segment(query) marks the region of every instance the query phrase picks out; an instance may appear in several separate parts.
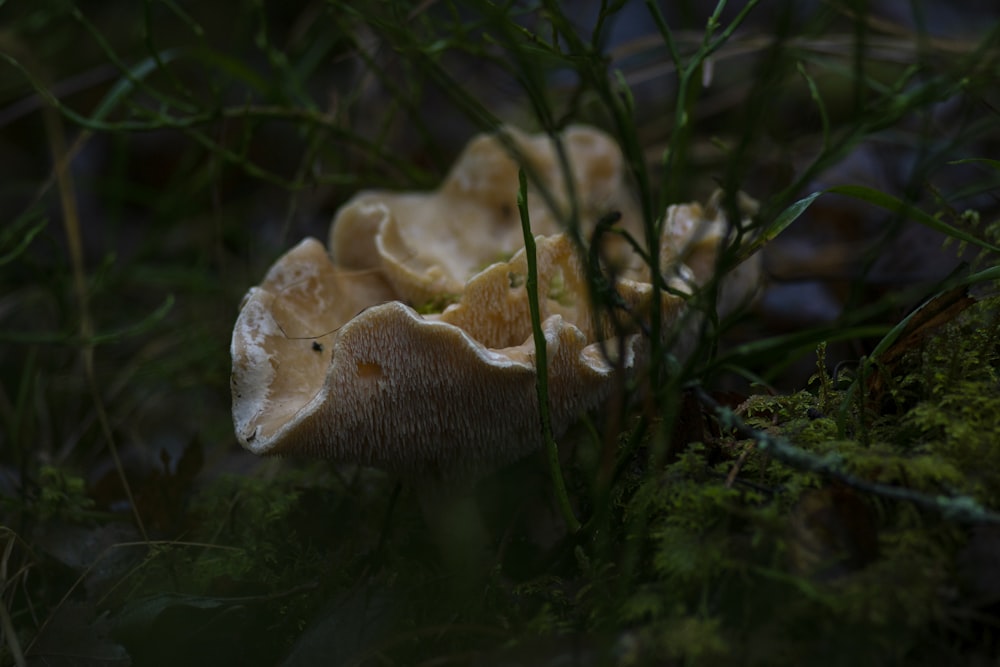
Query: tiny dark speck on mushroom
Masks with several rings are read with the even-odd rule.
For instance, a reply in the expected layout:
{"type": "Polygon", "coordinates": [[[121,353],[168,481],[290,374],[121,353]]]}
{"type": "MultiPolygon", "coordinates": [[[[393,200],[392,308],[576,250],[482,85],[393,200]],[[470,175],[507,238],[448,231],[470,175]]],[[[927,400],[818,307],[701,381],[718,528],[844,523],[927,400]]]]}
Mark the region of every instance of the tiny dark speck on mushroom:
{"type": "Polygon", "coordinates": [[[317,352],[322,352],[324,348],[322,344],[316,341],[312,341],[312,349],[317,352]]]}

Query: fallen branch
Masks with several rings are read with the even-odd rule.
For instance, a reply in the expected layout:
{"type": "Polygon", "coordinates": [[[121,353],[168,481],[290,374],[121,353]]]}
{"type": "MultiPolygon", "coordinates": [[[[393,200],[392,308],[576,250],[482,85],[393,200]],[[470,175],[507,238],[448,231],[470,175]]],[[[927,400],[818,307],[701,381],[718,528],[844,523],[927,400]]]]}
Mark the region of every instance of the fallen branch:
{"type": "Polygon", "coordinates": [[[782,463],[798,470],[814,473],[839,482],[851,488],[885,498],[910,503],[918,507],[940,513],[947,519],[969,523],[987,523],[1000,525],[1000,515],[985,508],[969,495],[948,496],[927,494],[907,488],[871,482],[846,472],[843,457],[837,454],[818,455],[796,447],[784,438],[751,428],[731,409],[719,404],[700,385],[694,384],[689,386],[703,405],[712,409],[722,426],[754,442],[758,451],[765,453],[782,463]]]}

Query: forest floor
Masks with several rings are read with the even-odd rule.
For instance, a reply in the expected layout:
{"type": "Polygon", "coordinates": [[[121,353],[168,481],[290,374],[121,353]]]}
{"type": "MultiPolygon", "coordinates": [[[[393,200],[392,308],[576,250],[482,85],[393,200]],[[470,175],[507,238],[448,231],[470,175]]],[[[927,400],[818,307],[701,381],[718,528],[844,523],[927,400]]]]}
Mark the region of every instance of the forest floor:
{"type": "Polygon", "coordinates": [[[961,12],[942,2],[689,3],[583,2],[571,17],[556,3],[402,2],[178,3],[168,0],[96,3],[16,0],[0,4],[0,461],[0,665],[671,665],[992,665],[1000,648],[1000,336],[1000,92],[1000,14],[992,2],[961,12]],[[652,340],[649,364],[562,438],[554,470],[541,451],[487,476],[452,504],[472,508],[478,525],[451,523],[447,530],[483,532],[482,562],[466,563],[462,537],[443,538],[410,487],[380,470],[301,458],[261,459],[239,447],[231,417],[230,342],[242,297],[290,247],[309,236],[325,240],[336,209],[362,189],[427,190],[437,187],[467,140],[505,124],[554,135],[572,123],[601,127],[619,144],[649,232],[668,205],[745,192],[761,204],[751,221],[719,246],[716,274],[688,306],[705,321],[687,360],[652,340]],[[712,295],[749,246],[762,263],[761,289],[752,305],[719,319],[712,295]]]}

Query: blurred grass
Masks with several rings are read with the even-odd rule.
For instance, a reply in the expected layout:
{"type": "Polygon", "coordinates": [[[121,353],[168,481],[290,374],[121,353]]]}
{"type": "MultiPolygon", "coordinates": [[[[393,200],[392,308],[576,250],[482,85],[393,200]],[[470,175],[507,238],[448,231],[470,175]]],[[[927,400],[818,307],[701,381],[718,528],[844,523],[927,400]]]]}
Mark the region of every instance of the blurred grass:
{"type": "MultiPolygon", "coordinates": [[[[720,551],[704,572],[722,572],[723,587],[704,589],[735,606],[703,600],[691,614],[667,613],[657,574],[691,566],[662,563],[665,551],[650,544],[678,538],[694,554],[702,537],[663,524],[676,500],[653,496],[663,469],[680,480],[674,493],[721,524],[784,529],[778,514],[756,514],[697,465],[699,449],[685,450],[676,433],[692,415],[683,388],[692,382],[747,391],[746,377],[774,385],[775,390],[802,390],[808,375],[784,374],[823,341],[842,342],[830,354],[851,364],[891,343],[885,336],[911,307],[954,284],[945,281],[957,261],[936,251],[942,234],[989,250],[1000,176],[996,80],[1000,76],[1000,29],[953,12],[944,3],[8,2],[0,5],[0,493],[7,528],[0,595],[8,615],[2,664],[20,664],[9,627],[22,636],[21,647],[38,653],[52,640],[45,628],[99,628],[77,656],[144,648],[139,664],[192,656],[167,651],[153,631],[196,636],[179,615],[217,623],[222,637],[275,631],[254,657],[260,665],[280,659],[307,662],[319,645],[343,662],[482,661],[524,652],[534,664],[576,654],[583,664],[677,660],[723,663],[740,599],[720,551]],[[553,133],[571,122],[588,122],[610,131],[622,146],[644,213],[647,246],[657,238],[666,204],[702,199],[720,185],[731,217],[742,189],[762,201],[750,227],[736,230],[731,247],[720,255],[719,275],[741,258],[740,241],[757,238],[773,278],[807,272],[816,259],[839,257],[822,288],[835,295],[836,311],[804,324],[793,306],[713,319],[714,282],[694,302],[710,315],[690,363],[680,366],[656,349],[640,407],[578,437],[566,481],[578,512],[592,520],[583,538],[561,544],[545,481],[532,460],[485,484],[484,513],[501,538],[502,567],[477,600],[436,599],[440,572],[411,507],[390,508],[391,480],[370,472],[257,461],[237,449],[229,418],[229,336],[243,292],[257,283],[273,259],[306,234],[323,238],[334,209],[359,189],[434,187],[469,136],[507,123],[553,133]],[[150,547],[143,556],[108,561],[115,545],[140,541],[139,526],[152,537],[214,546],[150,547]],[[355,619],[357,636],[325,645],[304,629],[322,630],[355,619]],[[65,557],[84,525],[83,563],[65,557]],[[70,623],[65,598],[93,606],[70,623]],[[609,477],[600,446],[613,450],[609,477]],[[118,634],[100,619],[110,609],[118,634]],[[915,224],[936,233],[909,237],[915,224]],[[512,500],[510,488],[535,490],[512,500]]],[[[751,590],[795,607],[775,581],[792,576],[774,564],[751,590]]],[[[203,663],[236,659],[208,641],[194,642],[203,663]]],[[[928,560],[943,546],[923,538],[913,547],[928,560]]],[[[733,527],[726,544],[737,543],[737,554],[755,554],[733,527]]]]}

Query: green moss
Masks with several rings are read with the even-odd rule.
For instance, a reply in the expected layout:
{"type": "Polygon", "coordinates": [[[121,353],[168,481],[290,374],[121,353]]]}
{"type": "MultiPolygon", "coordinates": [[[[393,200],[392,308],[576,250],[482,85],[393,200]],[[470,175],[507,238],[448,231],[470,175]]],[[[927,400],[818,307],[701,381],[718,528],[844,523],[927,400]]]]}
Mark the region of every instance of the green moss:
{"type": "Polygon", "coordinates": [[[777,425],[785,424],[791,420],[803,420],[808,418],[809,409],[817,409],[818,405],[817,398],[808,391],[801,391],[796,393],[787,395],[753,395],[744,402],[742,412],[746,423],[753,428],[762,429],[767,429],[777,425]]]}
{"type": "Polygon", "coordinates": [[[434,314],[442,312],[449,306],[459,301],[461,295],[455,294],[444,294],[436,297],[424,303],[416,305],[414,308],[419,314],[423,315],[434,314]]]}
{"type": "Polygon", "coordinates": [[[37,513],[37,518],[42,521],[58,518],[72,521],[81,519],[88,514],[95,504],[88,495],[85,481],[75,473],[52,465],[42,465],[39,471],[38,483],[39,491],[38,501],[32,509],[37,513]]]}
{"type": "Polygon", "coordinates": [[[953,467],[966,477],[963,486],[996,506],[996,498],[1000,498],[1000,427],[1000,373],[1000,299],[986,299],[969,308],[958,321],[953,322],[908,359],[916,369],[898,381],[919,400],[900,420],[900,425],[913,446],[953,467]]]}
{"type": "MultiPolygon", "coordinates": [[[[972,611],[957,597],[956,565],[966,540],[966,529],[945,516],[835,484],[813,473],[791,468],[756,450],[754,444],[724,430],[716,438],[689,446],[659,474],[641,475],[631,496],[622,499],[625,525],[644,526],[632,539],[643,539],[641,563],[613,617],[634,628],[626,655],[638,665],[678,659],[688,664],[724,664],[737,651],[743,664],[792,665],[800,664],[877,665],[935,655],[931,662],[956,655],[947,631],[953,615],[972,611]]],[[[997,303],[986,299],[931,336],[896,366],[895,385],[909,393],[905,411],[876,415],[858,410],[844,411],[846,434],[867,433],[867,440],[842,436],[838,417],[847,387],[837,386],[823,369],[822,349],[812,392],[750,397],[738,410],[747,424],[819,456],[835,457],[857,479],[937,496],[968,492],[989,504],[1000,496],[1000,449],[998,361],[997,303]]]]}
{"type": "Polygon", "coordinates": [[[574,299],[573,295],[567,288],[564,273],[559,269],[551,278],[547,294],[547,298],[560,304],[567,307],[574,305],[574,299]]]}

